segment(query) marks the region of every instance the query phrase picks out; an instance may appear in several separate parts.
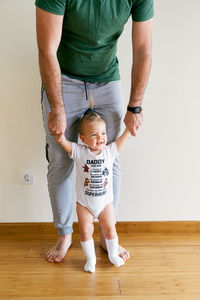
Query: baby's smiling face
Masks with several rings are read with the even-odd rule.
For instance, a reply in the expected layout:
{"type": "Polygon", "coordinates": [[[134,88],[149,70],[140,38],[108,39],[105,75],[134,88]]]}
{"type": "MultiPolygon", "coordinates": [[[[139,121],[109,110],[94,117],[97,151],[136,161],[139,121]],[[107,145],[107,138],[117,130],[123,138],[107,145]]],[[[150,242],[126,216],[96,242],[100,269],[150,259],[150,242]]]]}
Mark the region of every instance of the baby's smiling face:
{"type": "Polygon", "coordinates": [[[80,135],[80,137],[83,143],[87,145],[90,149],[92,153],[93,151],[95,154],[99,154],[103,149],[106,146],[107,140],[106,125],[104,121],[105,120],[100,119],[92,122],[86,122],[84,125],[84,131],[83,135],[80,135]]]}

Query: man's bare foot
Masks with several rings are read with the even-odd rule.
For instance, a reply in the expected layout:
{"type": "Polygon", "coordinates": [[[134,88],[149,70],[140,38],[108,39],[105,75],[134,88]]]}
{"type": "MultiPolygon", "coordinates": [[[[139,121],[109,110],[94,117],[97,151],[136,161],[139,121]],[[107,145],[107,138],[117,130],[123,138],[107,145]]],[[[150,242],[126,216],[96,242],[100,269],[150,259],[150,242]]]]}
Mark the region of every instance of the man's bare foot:
{"type": "MultiPolygon", "coordinates": [[[[127,261],[130,257],[130,252],[121,246],[119,244],[118,249],[118,253],[119,257],[120,257],[125,261],[127,261]]],[[[107,249],[105,239],[101,231],[100,236],[100,245],[103,249],[104,250],[107,252],[107,249]]]]}
{"type": "Polygon", "coordinates": [[[71,245],[72,241],[72,237],[70,233],[69,235],[58,236],[58,239],[55,245],[51,248],[49,250],[46,254],[46,257],[47,261],[52,262],[61,262],[62,260],[65,256],[68,250],[71,245]]]}

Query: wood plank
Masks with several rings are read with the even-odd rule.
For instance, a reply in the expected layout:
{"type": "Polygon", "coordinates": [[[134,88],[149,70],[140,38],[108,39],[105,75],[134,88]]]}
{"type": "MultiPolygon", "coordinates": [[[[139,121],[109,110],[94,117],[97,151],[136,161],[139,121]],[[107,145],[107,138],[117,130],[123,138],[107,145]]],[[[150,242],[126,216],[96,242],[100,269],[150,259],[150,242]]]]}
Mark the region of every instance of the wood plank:
{"type": "MultiPolygon", "coordinates": [[[[137,295],[141,295],[145,293],[147,295],[155,295],[153,294],[162,295],[181,295],[188,294],[190,295],[199,293],[200,289],[200,273],[192,273],[191,271],[190,275],[187,273],[160,273],[160,277],[153,273],[149,274],[145,274],[141,273],[133,274],[129,277],[121,275],[120,280],[120,286],[121,294],[126,296],[137,295]]],[[[187,299],[190,300],[190,297],[187,299]]]]}
{"type": "Polygon", "coordinates": [[[112,277],[107,277],[106,280],[102,276],[100,277],[96,274],[92,274],[81,271],[77,271],[75,278],[69,273],[67,277],[65,274],[61,273],[52,272],[51,274],[41,273],[31,274],[27,275],[20,272],[18,275],[0,276],[0,297],[19,297],[23,296],[28,297],[37,297],[41,295],[45,295],[47,297],[58,296],[79,296],[83,295],[94,296],[114,296],[120,295],[119,283],[117,279],[112,277]]]}
{"type": "Polygon", "coordinates": [[[95,299],[94,296],[66,296],[62,296],[50,297],[52,296],[44,297],[41,296],[37,297],[19,297],[21,298],[15,297],[5,297],[2,299],[7,300],[199,300],[200,298],[200,294],[186,294],[182,295],[148,295],[148,299],[146,295],[139,295],[133,296],[135,295],[127,296],[121,296],[123,295],[117,296],[95,296],[95,299]]]}

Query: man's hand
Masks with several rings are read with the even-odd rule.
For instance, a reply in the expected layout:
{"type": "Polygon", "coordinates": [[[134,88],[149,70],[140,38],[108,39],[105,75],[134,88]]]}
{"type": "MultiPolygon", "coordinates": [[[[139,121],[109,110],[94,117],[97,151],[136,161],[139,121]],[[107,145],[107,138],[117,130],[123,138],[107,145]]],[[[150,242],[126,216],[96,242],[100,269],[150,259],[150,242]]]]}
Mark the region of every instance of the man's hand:
{"type": "Polygon", "coordinates": [[[66,115],[64,109],[54,112],[50,112],[48,118],[48,127],[51,135],[56,137],[56,141],[59,142],[62,136],[65,132],[67,125],[66,119],[66,115]]]}
{"type": "Polygon", "coordinates": [[[139,128],[143,123],[143,116],[142,112],[138,114],[135,114],[131,112],[127,111],[126,116],[125,114],[124,122],[126,126],[126,128],[130,130],[131,134],[134,136],[136,136],[136,130],[140,129],[139,128]]]}

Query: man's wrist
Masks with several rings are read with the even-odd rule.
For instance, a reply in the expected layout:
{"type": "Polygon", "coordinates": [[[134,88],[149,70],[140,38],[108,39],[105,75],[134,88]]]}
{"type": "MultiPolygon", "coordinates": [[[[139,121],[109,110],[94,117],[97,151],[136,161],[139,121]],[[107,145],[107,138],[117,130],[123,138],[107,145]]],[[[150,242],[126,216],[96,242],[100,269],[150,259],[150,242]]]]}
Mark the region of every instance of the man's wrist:
{"type": "Polygon", "coordinates": [[[138,98],[140,97],[134,98],[136,97],[130,97],[128,105],[132,107],[137,106],[142,106],[143,98],[143,97],[138,98]]]}
{"type": "Polygon", "coordinates": [[[51,107],[51,110],[53,114],[56,114],[65,113],[65,109],[64,105],[59,105],[51,107]]]}

